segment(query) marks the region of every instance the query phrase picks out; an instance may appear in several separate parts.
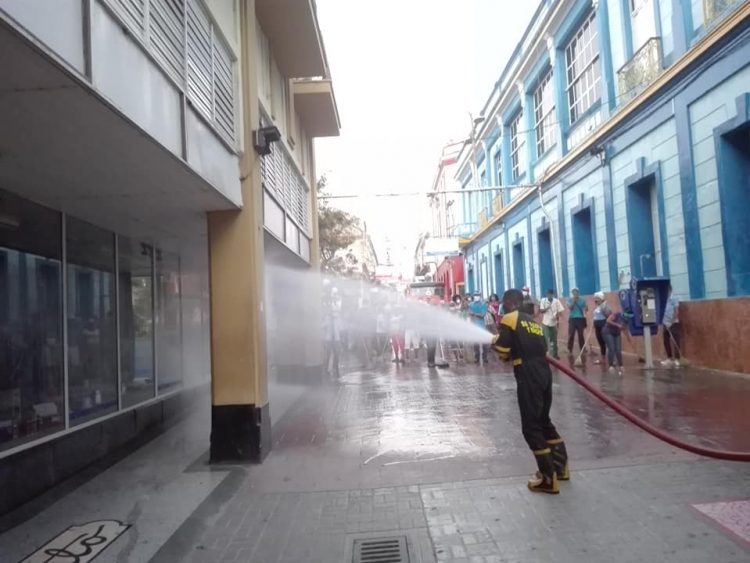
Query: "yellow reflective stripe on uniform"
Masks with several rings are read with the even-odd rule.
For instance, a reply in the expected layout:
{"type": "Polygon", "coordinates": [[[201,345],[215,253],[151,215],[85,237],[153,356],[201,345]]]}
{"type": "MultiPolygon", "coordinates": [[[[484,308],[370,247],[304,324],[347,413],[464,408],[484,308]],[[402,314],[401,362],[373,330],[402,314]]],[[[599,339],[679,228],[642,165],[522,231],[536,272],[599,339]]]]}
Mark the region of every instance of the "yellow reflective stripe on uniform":
{"type": "Polygon", "coordinates": [[[504,354],[509,354],[511,351],[511,349],[507,347],[496,346],[495,348],[499,353],[504,354]]]}
{"type": "Polygon", "coordinates": [[[536,456],[546,455],[551,453],[551,449],[549,448],[543,448],[545,449],[538,450],[534,450],[533,453],[536,456]]]}
{"type": "Polygon", "coordinates": [[[513,365],[516,366],[522,365],[523,361],[521,358],[518,358],[513,360],[513,365]]]}
{"type": "Polygon", "coordinates": [[[552,445],[557,445],[563,443],[564,440],[561,438],[557,438],[559,439],[546,440],[547,444],[552,445]]]}
{"type": "Polygon", "coordinates": [[[514,311],[505,315],[504,315],[502,319],[501,324],[506,326],[512,330],[515,331],[517,327],[519,314],[518,311],[514,311]]]}

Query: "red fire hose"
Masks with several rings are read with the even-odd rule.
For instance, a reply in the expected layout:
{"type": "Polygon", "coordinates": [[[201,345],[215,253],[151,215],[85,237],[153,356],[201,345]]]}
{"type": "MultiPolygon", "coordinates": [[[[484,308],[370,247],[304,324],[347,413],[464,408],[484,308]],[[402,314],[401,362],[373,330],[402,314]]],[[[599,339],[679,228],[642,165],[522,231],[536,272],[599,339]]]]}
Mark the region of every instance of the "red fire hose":
{"type": "Polygon", "coordinates": [[[612,409],[635,425],[657,438],[673,446],[695,454],[711,458],[731,461],[750,462],[750,453],[717,450],[694,445],[680,440],[647,422],[602,392],[573,370],[558,360],[548,357],[549,364],[564,373],[585,389],[612,409]]]}

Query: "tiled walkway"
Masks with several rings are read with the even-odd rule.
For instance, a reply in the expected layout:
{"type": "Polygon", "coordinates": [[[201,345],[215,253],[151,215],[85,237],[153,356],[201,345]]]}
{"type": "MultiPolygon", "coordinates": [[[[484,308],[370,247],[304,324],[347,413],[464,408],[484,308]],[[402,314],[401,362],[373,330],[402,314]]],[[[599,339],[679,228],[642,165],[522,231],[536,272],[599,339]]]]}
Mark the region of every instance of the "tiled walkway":
{"type": "MultiPolygon", "coordinates": [[[[741,538],[748,512],[740,505],[715,504],[750,500],[750,465],[699,459],[665,445],[631,426],[565,377],[556,376],[553,418],[568,442],[574,476],[557,497],[532,495],[524,486],[534,464],[520,434],[514,379],[504,365],[431,370],[418,366],[396,368],[390,364],[377,371],[350,370],[339,383],[311,387],[274,426],[274,449],[262,465],[208,467],[205,462],[208,443],[208,407],[0,538],[0,561],[17,562],[72,524],[111,518],[132,526],[97,557],[98,561],[220,561],[349,563],[354,539],[379,536],[407,536],[412,562],[591,561],[743,562],[750,560],[750,546],[741,538]]],[[[717,447],[749,450],[750,409],[738,407],[750,404],[750,379],[696,371],[643,373],[634,367],[621,379],[589,368],[589,377],[621,402],[684,439],[717,447]]]]}

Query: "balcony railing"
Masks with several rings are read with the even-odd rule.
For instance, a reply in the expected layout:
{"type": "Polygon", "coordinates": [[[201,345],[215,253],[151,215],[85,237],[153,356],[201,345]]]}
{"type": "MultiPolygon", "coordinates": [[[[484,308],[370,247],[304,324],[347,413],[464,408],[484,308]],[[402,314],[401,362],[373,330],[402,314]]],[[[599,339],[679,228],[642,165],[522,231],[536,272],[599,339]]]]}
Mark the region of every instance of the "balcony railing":
{"type": "Polygon", "coordinates": [[[735,7],[739,6],[742,2],[742,0],[703,0],[704,18],[704,23],[706,27],[708,27],[721,18],[726,15],[735,7]]]}
{"type": "Polygon", "coordinates": [[[618,79],[619,104],[626,103],[635,97],[657,78],[662,71],[662,51],[660,38],[655,37],[648,40],[617,73],[618,79]]]}
{"type": "Polygon", "coordinates": [[[480,229],[485,227],[488,223],[488,213],[486,208],[485,207],[478,215],[478,219],[479,227],[480,229]]]}
{"type": "Polygon", "coordinates": [[[499,194],[493,198],[492,205],[493,216],[499,215],[504,206],[502,194],[499,194]]]}
{"type": "Polygon", "coordinates": [[[466,239],[471,237],[478,229],[477,223],[462,223],[449,228],[449,236],[454,237],[461,239],[466,239]]]}

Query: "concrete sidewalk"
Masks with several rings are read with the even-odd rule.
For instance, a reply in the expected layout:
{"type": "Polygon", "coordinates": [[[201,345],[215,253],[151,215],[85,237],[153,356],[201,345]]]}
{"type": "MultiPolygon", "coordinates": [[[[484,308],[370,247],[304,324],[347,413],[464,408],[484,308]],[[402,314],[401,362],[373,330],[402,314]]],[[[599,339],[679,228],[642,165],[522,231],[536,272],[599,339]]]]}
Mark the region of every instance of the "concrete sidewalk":
{"type": "MultiPolygon", "coordinates": [[[[18,562],[73,524],[109,519],[131,525],[96,557],[97,562],[179,561],[326,562],[350,562],[356,539],[406,537],[411,562],[592,561],[740,562],[750,560],[750,465],[700,459],[669,447],[640,431],[604,407],[564,376],[556,376],[553,418],[569,446],[574,477],[556,497],[527,492],[525,482],[533,470],[533,460],[521,436],[513,377],[503,364],[488,367],[462,366],[440,371],[417,366],[386,366],[374,371],[351,371],[338,383],[317,387],[304,394],[274,427],[274,449],[262,465],[208,467],[208,407],[0,537],[0,561],[18,562]]],[[[740,378],[704,377],[692,372],[645,375],[632,371],[618,381],[601,374],[588,374],[619,399],[690,440],[740,447],[746,443],[743,413],[728,414],[718,399],[700,403],[700,396],[747,398],[750,381],[740,378]]]]}

